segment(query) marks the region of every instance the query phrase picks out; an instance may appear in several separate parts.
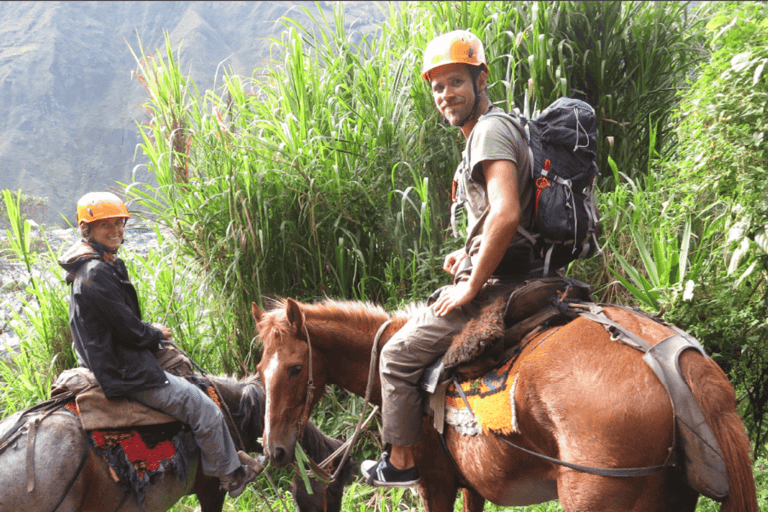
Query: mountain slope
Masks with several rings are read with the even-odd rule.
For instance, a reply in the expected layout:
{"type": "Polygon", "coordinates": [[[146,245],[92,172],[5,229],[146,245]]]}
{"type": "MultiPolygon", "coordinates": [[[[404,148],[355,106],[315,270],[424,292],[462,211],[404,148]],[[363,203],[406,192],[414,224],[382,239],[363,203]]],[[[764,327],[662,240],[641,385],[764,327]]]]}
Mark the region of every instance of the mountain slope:
{"type": "MultiPolygon", "coordinates": [[[[132,182],[134,169],[138,180],[152,182],[136,146],[141,142],[135,123],[144,120],[145,93],[139,82],[130,76],[136,65],[127,45],[138,51],[137,33],[147,51],[163,48],[164,31],[168,33],[175,51],[181,43],[181,62],[201,91],[220,83],[225,69],[250,77],[256,69],[275,65],[270,60],[271,38],[279,38],[285,27],[278,19],[285,14],[307,27],[311,23],[303,8],[319,17],[315,2],[28,2],[0,1],[0,189],[21,189],[29,195],[49,197],[49,212],[37,222],[63,224],[59,211],[72,221],[75,200],[86,192],[115,186],[115,181],[132,182]]],[[[348,30],[367,34],[385,19],[381,7],[371,2],[345,2],[345,16],[348,30]]],[[[332,2],[319,2],[326,19],[333,19],[332,2]]]]}

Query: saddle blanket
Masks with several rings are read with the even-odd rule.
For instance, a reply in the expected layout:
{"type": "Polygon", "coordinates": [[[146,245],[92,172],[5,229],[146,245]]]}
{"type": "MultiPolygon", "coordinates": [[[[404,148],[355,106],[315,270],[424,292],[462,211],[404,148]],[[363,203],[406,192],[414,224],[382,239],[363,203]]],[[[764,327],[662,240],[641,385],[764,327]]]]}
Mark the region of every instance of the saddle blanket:
{"type": "MultiPolygon", "coordinates": [[[[184,435],[184,428],[180,422],[168,424],[109,430],[96,430],[88,431],[93,445],[107,462],[112,479],[125,491],[133,494],[140,504],[151,482],[164,472],[169,470],[182,477],[187,474],[188,454],[193,453],[194,445],[190,445],[192,436],[184,435]]],[[[69,402],[65,408],[79,416],[76,402],[69,402]]]]}
{"type": "Polygon", "coordinates": [[[459,383],[472,411],[467,409],[466,404],[453,383],[446,389],[445,398],[445,404],[446,408],[445,421],[461,433],[465,435],[475,435],[492,432],[504,434],[510,434],[518,431],[515,403],[515,391],[517,380],[517,374],[511,371],[516,358],[511,357],[508,361],[479,378],[459,383]]]}

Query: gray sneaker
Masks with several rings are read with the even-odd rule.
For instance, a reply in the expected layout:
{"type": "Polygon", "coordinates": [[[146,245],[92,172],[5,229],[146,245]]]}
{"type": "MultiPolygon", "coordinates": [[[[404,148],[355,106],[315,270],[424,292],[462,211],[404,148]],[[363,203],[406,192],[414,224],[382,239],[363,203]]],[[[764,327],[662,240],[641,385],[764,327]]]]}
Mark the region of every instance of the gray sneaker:
{"type": "Polygon", "coordinates": [[[247,466],[243,465],[238,468],[232,473],[221,478],[220,481],[220,486],[222,489],[227,491],[230,497],[235,498],[242,494],[247,484],[254,480],[258,476],[255,470],[247,466]]]}
{"type": "Polygon", "coordinates": [[[238,451],[238,457],[242,465],[232,473],[221,478],[220,481],[220,488],[227,491],[230,497],[235,498],[242,494],[247,484],[256,479],[263,470],[262,456],[258,460],[252,458],[242,451],[238,451]]]}

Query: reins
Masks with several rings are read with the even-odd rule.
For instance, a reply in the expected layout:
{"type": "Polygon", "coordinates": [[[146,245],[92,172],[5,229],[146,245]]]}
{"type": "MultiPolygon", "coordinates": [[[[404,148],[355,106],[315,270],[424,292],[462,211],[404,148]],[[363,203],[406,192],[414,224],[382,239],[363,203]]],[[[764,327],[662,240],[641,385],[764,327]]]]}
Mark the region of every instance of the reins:
{"type": "MultiPolygon", "coordinates": [[[[352,448],[356,442],[362,429],[373,417],[378,410],[378,406],[375,406],[369,416],[365,418],[366,408],[370,400],[377,368],[378,348],[381,338],[387,327],[392,323],[390,318],[380,326],[374,338],[371,351],[368,379],[361,415],[351,438],[343,444],[317,466],[310,458],[310,466],[317,475],[329,484],[336,482],[350,456],[352,448]],[[321,468],[327,465],[343,451],[344,455],[332,476],[321,468]]],[[[308,419],[311,402],[311,395],[313,395],[314,387],[312,375],[312,347],[308,331],[305,324],[304,329],[309,349],[308,363],[309,367],[308,390],[300,427],[298,439],[302,439],[304,428],[308,419]]]]}

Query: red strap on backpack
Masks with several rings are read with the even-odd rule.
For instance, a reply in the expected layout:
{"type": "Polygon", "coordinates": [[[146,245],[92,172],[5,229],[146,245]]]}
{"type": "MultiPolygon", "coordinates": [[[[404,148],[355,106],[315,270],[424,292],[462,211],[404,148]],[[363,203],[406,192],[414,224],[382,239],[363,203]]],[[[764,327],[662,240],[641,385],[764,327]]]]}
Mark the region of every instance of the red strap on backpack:
{"type": "MultiPolygon", "coordinates": [[[[539,199],[543,189],[551,186],[551,184],[546,177],[541,177],[536,180],[536,184],[537,190],[536,189],[535,210],[535,217],[538,218],[538,211],[539,199]]],[[[551,165],[551,161],[547,158],[544,163],[544,170],[549,172],[551,165]]]]}

